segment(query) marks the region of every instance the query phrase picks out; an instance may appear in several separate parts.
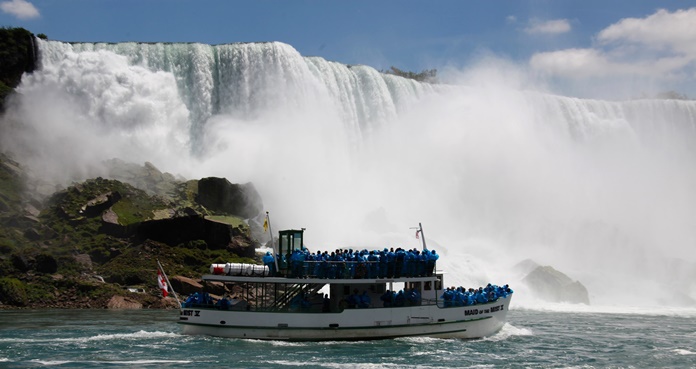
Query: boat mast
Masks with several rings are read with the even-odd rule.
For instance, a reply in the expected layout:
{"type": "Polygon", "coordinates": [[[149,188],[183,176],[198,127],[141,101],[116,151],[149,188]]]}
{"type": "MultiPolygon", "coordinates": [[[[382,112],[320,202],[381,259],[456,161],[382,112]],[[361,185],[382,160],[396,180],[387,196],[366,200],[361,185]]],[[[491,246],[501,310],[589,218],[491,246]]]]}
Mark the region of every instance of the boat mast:
{"type": "Polygon", "coordinates": [[[276,273],[279,273],[278,259],[279,257],[275,246],[275,242],[273,240],[273,233],[272,231],[269,213],[267,210],[266,214],[266,218],[271,238],[271,243],[273,250],[274,255],[274,260],[276,273]]]}
{"type": "Polygon", "coordinates": [[[426,242],[423,230],[422,224],[419,221],[419,230],[422,241],[422,248],[423,250],[427,250],[426,242]]]}

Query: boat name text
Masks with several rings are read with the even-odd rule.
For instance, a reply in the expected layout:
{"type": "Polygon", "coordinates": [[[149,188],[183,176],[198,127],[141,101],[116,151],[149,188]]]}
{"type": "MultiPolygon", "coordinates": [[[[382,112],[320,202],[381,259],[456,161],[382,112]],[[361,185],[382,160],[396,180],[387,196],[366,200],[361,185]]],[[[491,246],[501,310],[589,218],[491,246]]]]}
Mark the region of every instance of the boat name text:
{"type": "Polygon", "coordinates": [[[183,310],[180,315],[185,316],[200,316],[200,310],[183,310]]]}
{"type": "Polygon", "coordinates": [[[496,312],[501,311],[504,309],[504,305],[498,305],[500,306],[496,306],[486,309],[480,309],[482,310],[477,309],[473,309],[465,310],[464,313],[465,316],[475,315],[482,314],[492,313],[496,312]]]}

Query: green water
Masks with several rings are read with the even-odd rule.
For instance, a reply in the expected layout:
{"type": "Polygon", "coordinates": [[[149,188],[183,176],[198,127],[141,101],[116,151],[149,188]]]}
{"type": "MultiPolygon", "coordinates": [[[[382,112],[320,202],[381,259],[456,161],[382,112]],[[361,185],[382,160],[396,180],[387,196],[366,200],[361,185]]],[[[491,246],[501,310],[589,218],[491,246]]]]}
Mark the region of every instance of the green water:
{"type": "Polygon", "coordinates": [[[121,311],[95,310],[43,310],[39,311],[0,311],[0,368],[25,368],[44,367],[67,368],[323,368],[643,368],[696,368],[696,320],[691,316],[663,316],[657,315],[548,312],[529,310],[510,310],[508,317],[509,323],[497,334],[488,338],[470,341],[423,338],[409,338],[379,341],[294,343],[227,339],[197,336],[182,336],[176,322],[179,312],[156,310],[121,311]]]}

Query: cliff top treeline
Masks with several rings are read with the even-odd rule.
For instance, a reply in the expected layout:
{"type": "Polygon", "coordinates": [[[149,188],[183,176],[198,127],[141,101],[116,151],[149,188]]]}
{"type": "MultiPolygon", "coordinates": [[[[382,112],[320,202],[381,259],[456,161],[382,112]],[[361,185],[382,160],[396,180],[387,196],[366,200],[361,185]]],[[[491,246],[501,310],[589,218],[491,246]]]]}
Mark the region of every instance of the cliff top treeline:
{"type": "Polygon", "coordinates": [[[5,110],[3,109],[5,99],[19,83],[24,72],[33,72],[36,67],[37,56],[38,52],[34,40],[34,34],[23,28],[2,28],[0,31],[0,111],[5,110]]]}
{"type": "Polygon", "coordinates": [[[412,79],[421,82],[434,83],[438,83],[437,76],[437,69],[432,69],[424,70],[419,73],[408,71],[404,71],[396,67],[392,66],[387,70],[382,70],[379,72],[386,74],[390,74],[398,76],[405,78],[412,79]]]}

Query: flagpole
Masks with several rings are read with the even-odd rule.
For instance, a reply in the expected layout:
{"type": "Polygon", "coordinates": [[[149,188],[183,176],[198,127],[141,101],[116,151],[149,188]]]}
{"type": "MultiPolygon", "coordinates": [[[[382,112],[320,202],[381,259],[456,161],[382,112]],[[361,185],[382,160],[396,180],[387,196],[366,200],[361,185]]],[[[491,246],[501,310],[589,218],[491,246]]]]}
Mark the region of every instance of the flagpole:
{"type": "Polygon", "coordinates": [[[177,302],[180,309],[181,309],[181,303],[177,295],[166,274],[163,269],[163,268],[158,259],[156,259],[158,265],[160,270],[164,276],[166,281],[167,281],[168,286],[170,286],[177,302]]]}
{"type": "Polygon", "coordinates": [[[271,238],[271,243],[274,255],[273,254],[274,258],[275,268],[276,273],[279,273],[278,258],[279,257],[275,247],[275,244],[273,240],[273,233],[272,231],[269,213],[267,210],[266,215],[266,219],[268,223],[269,230],[271,238]]]}
{"type": "Polygon", "coordinates": [[[426,242],[423,230],[422,224],[419,222],[420,233],[422,240],[422,244],[423,250],[427,250],[426,242]]]}

